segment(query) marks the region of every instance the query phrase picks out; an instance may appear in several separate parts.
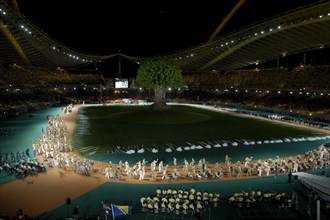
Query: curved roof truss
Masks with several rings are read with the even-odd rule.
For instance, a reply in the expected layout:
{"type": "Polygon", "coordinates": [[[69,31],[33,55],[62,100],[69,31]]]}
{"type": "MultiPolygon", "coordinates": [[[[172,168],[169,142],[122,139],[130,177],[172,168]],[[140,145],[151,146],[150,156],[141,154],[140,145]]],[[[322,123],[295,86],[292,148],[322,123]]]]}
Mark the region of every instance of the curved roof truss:
{"type": "Polygon", "coordinates": [[[256,63],[260,63],[283,56],[318,48],[330,47],[330,2],[325,2],[305,8],[299,9],[260,23],[236,32],[218,38],[211,43],[207,43],[175,53],[167,55],[166,56],[175,60],[185,72],[207,72],[213,70],[223,70],[236,69],[256,63]]]}
{"type": "MultiPolygon", "coordinates": [[[[300,8],[258,23],[251,26],[217,38],[212,41],[201,44],[191,48],[169,54],[161,55],[175,60],[184,72],[208,72],[214,70],[228,70],[241,68],[252,64],[266,62],[283,56],[318,48],[330,47],[330,2],[327,1],[300,8]]],[[[4,0],[0,0],[0,35],[0,64],[12,63],[29,65],[48,68],[61,67],[67,68],[84,65],[93,62],[98,62],[116,56],[125,56],[135,61],[143,61],[144,57],[133,57],[120,54],[115,54],[103,56],[84,53],[71,48],[56,41],[35,26],[27,19],[4,0]]]]}

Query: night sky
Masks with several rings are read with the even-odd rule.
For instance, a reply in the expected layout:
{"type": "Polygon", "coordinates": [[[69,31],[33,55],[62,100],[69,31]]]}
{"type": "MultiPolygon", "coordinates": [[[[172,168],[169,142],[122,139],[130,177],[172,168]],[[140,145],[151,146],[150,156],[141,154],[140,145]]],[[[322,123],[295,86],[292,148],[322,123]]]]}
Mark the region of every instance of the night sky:
{"type": "MultiPolygon", "coordinates": [[[[220,23],[238,2],[240,0],[203,0],[185,1],[181,0],[131,1],[120,0],[116,1],[109,0],[17,0],[21,13],[43,31],[56,40],[72,48],[82,52],[100,55],[107,55],[116,53],[120,50],[124,55],[143,57],[170,53],[191,47],[207,42],[220,23]]],[[[220,36],[289,10],[318,1],[314,0],[247,0],[234,15],[217,37],[220,36]]]]}

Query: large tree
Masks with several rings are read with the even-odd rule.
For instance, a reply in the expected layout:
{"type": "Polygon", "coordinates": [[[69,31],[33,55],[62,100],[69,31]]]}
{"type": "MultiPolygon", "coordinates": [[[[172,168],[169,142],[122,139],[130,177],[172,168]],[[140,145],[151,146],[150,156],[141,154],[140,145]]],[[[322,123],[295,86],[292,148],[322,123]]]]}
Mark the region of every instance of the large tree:
{"type": "Polygon", "coordinates": [[[138,70],[137,78],[136,80],[138,85],[147,88],[154,89],[154,102],[151,106],[152,109],[160,111],[168,109],[168,107],[166,104],[166,93],[169,88],[177,88],[183,85],[183,81],[182,70],[175,63],[168,59],[161,57],[154,57],[146,60],[141,64],[138,70]]]}

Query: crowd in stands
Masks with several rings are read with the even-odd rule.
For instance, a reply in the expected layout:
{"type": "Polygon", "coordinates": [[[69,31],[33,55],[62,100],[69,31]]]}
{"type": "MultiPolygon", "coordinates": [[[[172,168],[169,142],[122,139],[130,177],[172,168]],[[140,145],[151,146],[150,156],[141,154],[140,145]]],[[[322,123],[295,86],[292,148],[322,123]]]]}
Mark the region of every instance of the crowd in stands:
{"type": "MultiPolygon", "coordinates": [[[[190,88],[228,88],[260,90],[271,90],[296,91],[303,88],[307,91],[312,92],[317,92],[322,91],[326,93],[330,91],[330,85],[326,82],[330,82],[330,77],[328,73],[330,72],[330,66],[305,66],[298,67],[290,71],[282,68],[266,69],[238,70],[234,70],[221,73],[216,71],[206,74],[197,73],[195,74],[184,74],[184,84],[190,88]]],[[[86,72],[79,73],[30,67],[16,65],[12,65],[7,68],[0,66],[1,75],[0,76],[0,88],[5,88],[10,85],[20,89],[26,88],[45,87],[52,86],[79,85],[83,84],[88,85],[104,85],[104,83],[113,84],[111,79],[103,78],[99,73],[90,73],[86,72]]]]}
{"type": "MultiPolygon", "coordinates": [[[[330,66],[315,67],[305,66],[296,68],[290,71],[282,68],[253,70],[238,70],[221,73],[214,71],[207,74],[184,74],[184,83],[186,87],[178,91],[172,91],[167,94],[169,101],[210,103],[230,103],[244,107],[277,108],[303,115],[309,112],[318,112],[321,118],[329,113],[329,107],[325,104],[329,102],[329,76],[330,66]]],[[[33,109],[50,106],[59,103],[80,102],[89,100],[95,102],[125,98],[150,99],[152,95],[149,90],[142,91],[132,88],[122,92],[114,90],[112,79],[104,78],[98,73],[76,73],[70,72],[13,65],[8,67],[0,66],[0,94],[2,102],[0,104],[0,117],[6,117],[33,109]],[[101,92],[100,84],[103,88],[101,92]]],[[[318,117],[316,114],[309,117],[318,117]]]]}
{"type": "Polygon", "coordinates": [[[287,69],[278,68],[270,69],[235,70],[229,71],[222,73],[214,71],[208,74],[188,74],[184,75],[184,79],[187,86],[194,88],[231,88],[233,87],[238,89],[267,90],[278,90],[295,91],[304,88],[310,92],[329,91],[330,87],[328,83],[324,82],[330,82],[330,75],[329,77],[330,66],[315,67],[307,66],[302,67],[298,67],[290,71],[287,69]]]}
{"type": "Polygon", "coordinates": [[[174,95],[170,94],[171,98],[170,101],[186,103],[191,103],[211,105],[224,105],[230,107],[259,110],[266,112],[273,112],[287,115],[291,115],[298,118],[307,118],[316,121],[330,121],[329,115],[330,111],[327,105],[330,101],[330,96],[325,94],[323,95],[311,95],[295,93],[285,92],[278,93],[278,91],[269,91],[271,92],[264,91],[261,93],[254,90],[246,92],[245,90],[236,91],[235,89],[229,89],[225,91],[222,91],[214,89],[188,89],[174,95]]]}
{"type": "Polygon", "coordinates": [[[266,108],[280,108],[289,112],[295,111],[299,114],[320,111],[325,115],[330,113],[326,103],[330,103],[329,90],[330,79],[329,76],[330,66],[323,66],[319,67],[313,66],[305,66],[303,67],[298,67],[292,70],[277,68],[271,69],[234,70],[221,73],[216,71],[206,74],[197,73],[184,75],[185,84],[188,89],[182,91],[172,98],[184,101],[189,100],[197,102],[230,103],[234,105],[249,107],[266,108]]]}
{"type": "Polygon", "coordinates": [[[32,110],[49,107],[61,103],[67,103],[76,100],[83,99],[96,100],[99,96],[99,92],[95,93],[95,88],[99,88],[102,83],[103,85],[103,79],[100,74],[90,73],[74,73],[63,71],[38,68],[15,65],[13,65],[6,68],[0,65],[0,93],[1,99],[0,108],[0,118],[12,117],[22,112],[26,112],[32,110]]]}
{"type": "Polygon", "coordinates": [[[50,86],[59,85],[87,84],[95,84],[97,85],[103,83],[103,79],[101,78],[100,74],[90,73],[82,73],[82,74],[66,72],[67,71],[52,70],[40,68],[21,66],[17,65],[13,65],[8,68],[0,67],[1,73],[1,84],[12,85],[17,88],[42,87],[46,87],[50,86]]]}

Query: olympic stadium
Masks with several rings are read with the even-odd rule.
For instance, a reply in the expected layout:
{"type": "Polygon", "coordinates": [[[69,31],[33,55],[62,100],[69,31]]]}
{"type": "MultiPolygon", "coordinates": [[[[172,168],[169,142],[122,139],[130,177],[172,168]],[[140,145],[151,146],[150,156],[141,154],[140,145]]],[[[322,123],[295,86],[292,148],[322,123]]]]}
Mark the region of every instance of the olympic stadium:
{"type": "MultiPolygon", "coordinates": [[[[294,9],[220,36],[215,32],[207,42],[183,50],[157,55],[171,60],[181,68],[185,85],[179,88],[167,88],[167,101],[171,106],[171,117],[165,112],[156,115],[145,111],[153,100],[153,90],[139,86],[133,76],[126,76],[120,71],[123,60],[128,60],[138,66],[150,57],[144,56],[133,56],[120,53],[105,55],[90,54],[75,50],[52,38],[21,14],[15,4],[2,0],[0,4],[0,35],[1,143],[1,187],[0,210],[3,219],[248,219],[328,219],[330,210],[329,168],[330,110],[329,46],[330,42],[330,5],[328,1],[321,1],[294,9]],[[118,67],[117,76],[109,77],[103,74],[102,66],[114,60],[118,67]],[[79,207],[79,215],[72,212],[73,207],[79,207]],[[152,167],[158,171],[153,176],[152,167]],[[142,175],[145,166],[147,176],[142,175]],[[294,163],[300,166],[295,171],[294,163]],[[119,85],[115,81],[126,82],[119,85]],[[281,165],[278,171],[275,164],[281,165]]],[[[231,13],[244,3],[240,0],[231,13]]],[[[219,28],[226,24],[225,18],[219,28]]]]}

